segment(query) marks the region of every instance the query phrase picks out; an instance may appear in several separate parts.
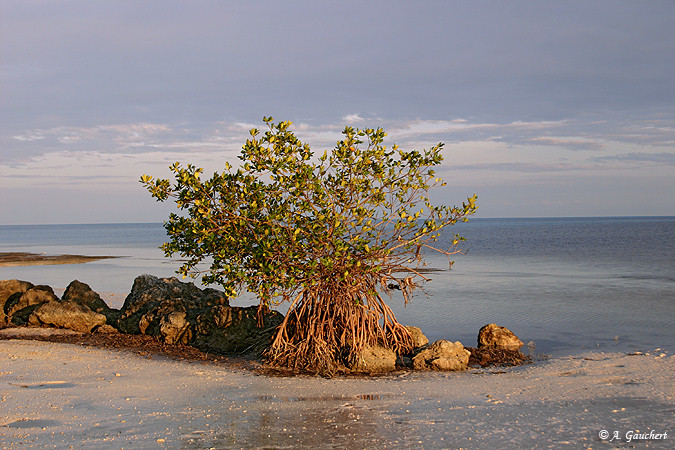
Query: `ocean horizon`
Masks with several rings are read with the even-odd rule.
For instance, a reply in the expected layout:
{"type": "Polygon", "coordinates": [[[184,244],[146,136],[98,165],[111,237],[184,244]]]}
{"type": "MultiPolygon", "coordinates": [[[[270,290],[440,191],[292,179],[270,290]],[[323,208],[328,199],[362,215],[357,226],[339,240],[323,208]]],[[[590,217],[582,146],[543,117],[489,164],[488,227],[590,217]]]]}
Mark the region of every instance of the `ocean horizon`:
{"type": "MultiPolygon", "coordinates": [[[[596,219],[674,219],[675,215],[608,215],[606,216],[527,216],[505,217],[481,217],[469,216],[469,222],[488,220],[555,220],[596,219]]],[[[68,226],[91,225],[144,225],[161,224],[164,222],[147,221],[137,222],[121,221],[119,222],[88,222],[66,223],[34,223],[12,224],[0,224],[0,227],[55,226],[68,226]]]]}

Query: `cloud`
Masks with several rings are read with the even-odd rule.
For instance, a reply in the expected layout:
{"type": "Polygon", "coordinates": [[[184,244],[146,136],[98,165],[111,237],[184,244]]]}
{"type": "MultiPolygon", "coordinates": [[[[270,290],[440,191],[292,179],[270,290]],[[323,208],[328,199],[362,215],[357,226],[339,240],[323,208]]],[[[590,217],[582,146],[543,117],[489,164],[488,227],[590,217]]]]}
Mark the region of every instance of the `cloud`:
{"type": "MultiPolygon", "coordinates": [[[[500,186],[529,186],[532,190],[554,183],[561,188],[579,178],[613,179],[619,177],[664,179],[675,163],[675,155],[657,145],[668,140],[674,131],[667,120],[612,121],[604,120],[578,122],[573,120],[547,121],[482,122],[468,117],[447,120],[370,118],[359,115],[359,127],[382,127],[389,133],[385,145],[399,144],[405,150],[429,148],[440,141],[446,142],[444,163],[438,168],[439,176],[448,181],[451,190],[460,187],[468,192],[492,192],[500,186]],[[635,139],[642,142],[636,148],[635,139]]],[[[106,124],[28,129],[9,140],[14,156],[4,152],[0,167],[3,189],[16,191],[41,189],[53,191],[61,189],[100,192],[110,191],[140,194],[138,179],[141,174],[172,178],[168,167],[176,161],[202,166],[207,174],[223,170],[225,160],[236,165],[238,155],[251,127],[266,130],[266,124],[233,119],[198,123],[171,123],[149,122],[106,124]],[[35,154],[26,155],[22,149],[31,149],[35,154]]],[[[297,121],[291,129],[317,153],[334,147],[345,125],[345,117],[339,120],[322,122],[297,121]]]]}
{"type": "MultiPolygon", "coordinates": [[[[535,164],[558,164],[560,158],[571,158],[575,164],[627,160],[630,146],[639,138],[644,151],[633,152],[632,160],[645,153],[659,154],[650,148],[675,138],[675,127],[671,127],[669,122],[648,122],[609,124],[604,121],[578,123],[571,121],[516,121],[502,124],[476,121],[466,118],[447,120],[416,120],[368,119],[355,114],[362,122],[361,127],[383,127],[388,133],[385,145],[398,144],[405,149],[424,149],[442,141],[452,148],[453,160],[470,164],[488,161],[493,164],[529,162],[535,164]],[[594,160],[571,155],[585,151],[602,152],[594,160]]],[[[210,123],[174,124],[145,122],[121,124],[102,124],[89,127],[62,126],[45,129],[28,130],[13,137],[16,144],[3,153],[3,159],[10,165],[19,163],[29,157],[23,149],[29,149],[34,157],[46,154],[87,154],[94,152],[101,154],[156,154],[163,153],[191,155],[187,159],[204,154],[219,154],[221,158],[234,159],[249,136],[249,128],[265,129],[266,125],[233,120],[210,123]]],[[[297,122],[291,127],[301,140],[311,145],[316,152],[334,147],[345,125],[343,120],[335,122],[319,123],[297,122]]]]}
{"type": "Polygon", "coordinates": [[[530,143],[534,145],[552,146],[565,148],[572,150],[601,150],[605,147],[602,143],[581,138],[543,137],[535,137],[531,138],[526,138],[520,141],[524,144],[530,143]]]}
{"type": "Polygon", "coordinates": [[[520,121],[505,123],[475,122],[462,118],[457,118],[449,121],[441,120],[423,120],[419,119],[406,122],[392,124],[389,135],[398,139],[404,139],[422,136],[439,135],[446,135],[451,138],[455,136],[465,138],[469,136],[474,138],[479,137],[488,140],[497,139],[505,133],[520,133],[556,129],[565,125],[566,121],[534,121],[530,122],[520,121]]]}
{"type": "MultiPolygon", "coordinates": [[[[166,151],[171,152],[182,150],[189,152],[202,149],[233,152],[238,151],[248,135],[248,125],[233,124],[224,130],[218,129],[218,124],[194,128],[176,125],[153,123],[133,123],[131,124],[106,124],[89,127],[78,127],[64,126],[45,129],[29,130],[13,137],[14,141],[32,144],[28,149],[34,156],[50,153],[67,152],[71,153],[96,151],[101,154],[134,153],[153,151],[166,151]]],[[[26,156],[21,146],[12,148],[3,153],[3,158],[10,163],[14,160],[23,161],[26,156]]]]}
{"type": "Polygon", "coordinates": [[[675,165],[675,153],[639,153],[635,152],[633,153],[628,153],[598,157],[591,159],[594,161],[602,162],[607,161],[634,162],[647,162],[671,165],[675,165]]]}
{"type": "Polygon", "coordinates": [[[57,139],[60,143],[65,144],[70,144],[78,142],[82,140],[82,137],[78,135],[65,135],[67,136],[63,136],[57,137],[57,139]]]}
{"type": "Polygon", "coordinates": [[[59,151],[31,158],[11,166],[0,164],[0,170],[3,174],[3,188],[9,189],[34,188],[57,189],[76,189],[94,191],[109,190],[111,189],[125,191],[136,189],[139,176],[146,172],[157,174],[167,174],[167,167],[174,161],[180,159],[181,153],[144,153],[139,155],[114,153],[101,153],[93,151],[79,152],[59,151]]]}
{"type": "Polygon", "coordinates": [[[364,121],[365,119],[358,114],[349,114],[343,117],[342,116],[342,120],[348,124],[353,123],[359,123],[364,121]]]}
{"type": "Polygon", "coordinates": [[[52,139],[64,144],[70,144],[84,140],[106,139],[111,138],[118,142],[122,142],[137,139],[141,139],[161,134],[166,134],[172,131],[169,126],[162,124],[140,123],[127,124],[99,125],[91,127],[82,127],[62,126],[46,129],[30,130],[25,134],[13,136],[14,139],[23,142],[28,142],[37,140],[52,139]]]}
{"type": "Polygon", "coordinates": [[[35,132],[37,133],[26,135],[21,135],[13,136],[13,139],[17,140],[21,142],[31,142],[33,141],[45,139],[44,135],[38,132],[35,132]]]}
{"type": "Polygon", "coordinates": [[[501,163],[493,163],[475,164],[457,165],[452,167],[453,170],[457,170],[464,171],[468,170],[475,171],[499,171],[512,172],[535,173],[558,172],[565,171],[588,170],[591,168],[580,165],[559,163],[557,164],[547,164],[523,162],[505,162],[501,163]]]}
{"type": "Polygon", "coordinates": [[[645,145],[645,144],[666,147],[675,148],[675,120],[657,117],[643,118],[634,121],[622,120],[618,121],[614,127],[607,129],[607,139],[623,142],[645,145]]]}

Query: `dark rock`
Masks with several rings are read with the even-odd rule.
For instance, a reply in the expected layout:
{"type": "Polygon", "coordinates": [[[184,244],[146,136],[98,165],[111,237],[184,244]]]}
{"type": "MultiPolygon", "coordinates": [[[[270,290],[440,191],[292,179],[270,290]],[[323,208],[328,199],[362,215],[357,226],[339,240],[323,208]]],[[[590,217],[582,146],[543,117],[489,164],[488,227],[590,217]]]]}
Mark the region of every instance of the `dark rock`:
{"type": "MultiPolygon", "coordinates": [[[[226,295],[222,292],[209,288],[201,290],[191,283],[184,283],[174,278],[168,278],[160,279],[151,275],[141,275],[135,279],[130,293],[126,298],[123,306],[120,311],[118,326],[121,331],[132,334],[149,334],[141,331],[140,326],[142,321],[144,328],[152,333],[159,329],[160,316],[173,312],[178,308],[186,312],[194,312],[198,310],[218,306],[229,306],[229,301],[226,295]],[[149,314],[144,320],[142,317],[149,314]]],[[[195,313],[192,318],[197,318],[195,313]]]]}
{"type": "Polygon", "coordinates": [[[23,325],[28,322],[28,318],[39,305],[53,301],[59,301],[51,287],[44,285],[39,285],[31,288],[22,293],[15,293],[8,298],[4,306],[5,313],[9,322],[18,325],[23,325]]]}
{"type": "Polygon", "coordinates": [[[34,287],[33,283],[12,279],[10,280],[0,280],[0,326],[1,326],[7,323],[7,317],[5,313],[5,305],[10,297],[17,295],[15,299],[18,300],[22,294],[29,289],[34,287]]]}
{"type": "Polygon", "coordinates": [[[404,355],[399,355],[398,359],[397,360],[397,365],[403,366],[407,368],[413,368],[413,364],[412,357],[404,355]]]}
{"type": "Polygon", "coordinates": [[[144,334],[157,337],[167,344],[189,344],[206,351],[230,354],[261,350],[268,345],[272,330],[281,323],[283,316],[277,312],[267,311],[262,318],[262,327],[258,326],[258,307],[241,308],[229,306],[229,301],[225,293],[210,288],[200,289],[191,283],[183,283],[174,278],[160,279],[150,275],[143,275],[135,279],[131,292],[125,300],[119,316],[118,327],[122,332],[134,334],[144,334]]]}
{"type": "Polygon", "coordinates": [[[428,370],[451,371],[465,370],[468,366],[470,354],[459,341],[453,343],[446,340],[438,340],[428,347],[420,351],[417,355],[413,357],[413,367],[417,370],[428,370]]]}
{"type": "Polygon", "coordinates": [[[505,327],[500,327],[493,323],[483,326],[479,331],[477,342],[478,348],[493,348],[513,350],[519,350],[524,344],[518,337],[505,327]]]}
{"type": "Polygon", "coordinates": [[[274,330],[283,320],[283,315],[275,311],[268,311],[264,313],[262,327],[258,327],[258,307],[233,307],[222,305],[218,305],[212,308],[204,310],[197,316],[194,346],[202,350],[228,354],[251,353],[259,354],[267,348],[274,330]]]}
{"type": "Polygon", "coordinates": [[[48,326],[60,328],[65,328],[80,332],[90,332],[106,323],[106,316],[95,312],[80,303],[73,301],[51,301],[39,305],[28,318],[28,322],[32,325],[41,326],[48,326]]]}
{"type": "Polygon", "coordinates": [[[92,290],[90,286],[77,280],[73,280],[67,287],[61,299],[63,301],[73,301],[87,307],[92,311],[103,314],[111,310],[104,300],[102,300],[98,293],[92,290]]]}

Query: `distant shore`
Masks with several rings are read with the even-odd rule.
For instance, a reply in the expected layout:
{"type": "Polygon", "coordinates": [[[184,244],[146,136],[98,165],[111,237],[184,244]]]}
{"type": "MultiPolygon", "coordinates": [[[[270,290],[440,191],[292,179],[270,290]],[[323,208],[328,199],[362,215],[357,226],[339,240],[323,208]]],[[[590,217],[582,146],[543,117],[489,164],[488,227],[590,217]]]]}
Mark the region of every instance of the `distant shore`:
{"type": "Polygon", "coordinates": [[[61,255],[52,255],[23,252],[0,252],[0,267],[26,266],[33,265],[51,265],[78,264],[105,259],[118,258],[118,256],[96,256],[74,255],[67,254],[61,255]]]}

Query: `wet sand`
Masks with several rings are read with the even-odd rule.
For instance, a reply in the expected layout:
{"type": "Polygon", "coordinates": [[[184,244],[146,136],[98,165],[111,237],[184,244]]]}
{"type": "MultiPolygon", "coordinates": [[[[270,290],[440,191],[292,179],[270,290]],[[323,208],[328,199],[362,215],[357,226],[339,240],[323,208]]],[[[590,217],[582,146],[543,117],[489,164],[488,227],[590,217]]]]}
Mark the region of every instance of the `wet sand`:
{"type": "Polygon", "coordinates": [[[241,367],[172,360],[164,357],[67,344],[13,339],[0,341],[0,442],[4,448],[61,448],[71,446],[93,448],[364,448],[548,447],[601,448],[624,446],[672,448],[675,387],[675,358],[659,350],[632,354],[595,352],[541,361],[526,366],[454,373],[421,373],[403,372],[375,378],[270,377],[241,367]],[[667,438],[627,442],[627,433],[669,433],[667,438]],[[603,429],[610,433],[606,441],[600,438],[603,429]],[[608,442],[616,432],[621,441],[608,442]]]}
{"type": "Polygon", "coordinates": [[[2,252],[0,255],[0,267],[26,266],[35,265],[51,265],[74,264],[79,264],[103,259],[118,258],[115,256],[95,256],[73,255],[51,255],[22,252],[2,252]]]}

